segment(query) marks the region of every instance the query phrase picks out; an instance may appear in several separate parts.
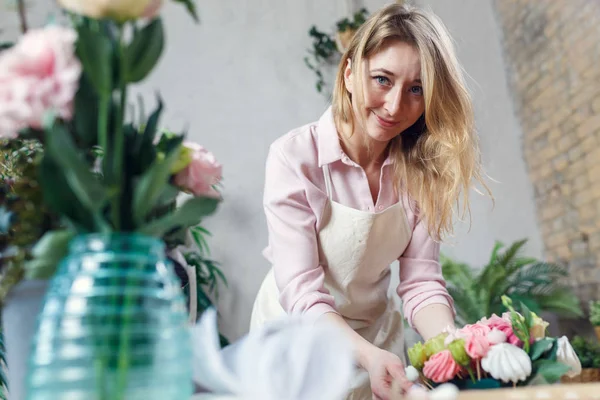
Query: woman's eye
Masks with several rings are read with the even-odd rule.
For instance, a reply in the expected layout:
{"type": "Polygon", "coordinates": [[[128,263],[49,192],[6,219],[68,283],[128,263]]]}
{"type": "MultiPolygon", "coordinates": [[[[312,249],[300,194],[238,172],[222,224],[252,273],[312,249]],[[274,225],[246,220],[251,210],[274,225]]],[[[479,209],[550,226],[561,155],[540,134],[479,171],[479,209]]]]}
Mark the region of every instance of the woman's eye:
{"type": "Polygon", "coordinates": [[[391,82],[390,81],[387,77],[381,76],[376,76],[372,78],[380,85],[385,86],[389,86],[391,82]]]}
{"type": "Polygon", "coordinates": [[[412,94],[421,95],[423,94],[423,90],[421,86],[412,86],[410,90],[412,94]]]}

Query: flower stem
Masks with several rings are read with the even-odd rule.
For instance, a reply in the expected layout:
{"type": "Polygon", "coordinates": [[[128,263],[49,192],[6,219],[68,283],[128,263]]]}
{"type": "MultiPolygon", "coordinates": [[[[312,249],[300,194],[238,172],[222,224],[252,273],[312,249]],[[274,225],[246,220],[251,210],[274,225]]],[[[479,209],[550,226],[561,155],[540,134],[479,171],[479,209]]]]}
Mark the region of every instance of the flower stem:
{"type": "Polygon", "coordinates": [[[125,59],[123,39],[124,27],[122,24],[119,28],[118,58],[119,60],[119,87],[120,103],[117,109],[117,116],[115,124],[113,163],[113,170],[115,182],[118,191],[113,200],[112,214],[114,227],[116,231],[122,230],[122,217],[123,213],[122,206],[122,201],[124,189],[123,174],[124,152],[124,143],[123,128],[125,113],[127,90],[126,83],[127,70],[127,65],[125,59]]]}
{"type": "Polygon", "coordinates": [[[24,35],[27,32],[28,28],[27,20],[26,17],[26,13],[25,0],[17,0],[19,18],[20,22],[21,31],[24,35]]]}

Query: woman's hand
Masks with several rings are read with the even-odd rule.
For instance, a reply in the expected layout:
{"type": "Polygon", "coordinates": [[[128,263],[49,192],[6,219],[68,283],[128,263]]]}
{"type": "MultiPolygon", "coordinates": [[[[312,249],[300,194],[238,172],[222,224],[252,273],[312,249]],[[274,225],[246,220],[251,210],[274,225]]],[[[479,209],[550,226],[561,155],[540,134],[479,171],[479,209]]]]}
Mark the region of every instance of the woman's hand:
{"type": "MultiPolygon", "coordinates": [[[[405,375],[404,366],[399,357],[392,353],[378,348],[375,348],[367,358],[364,367],[369,374],[373,396],[373,400],[393,400],[397,397],[393,397],[392,388],[397,387],[401,389],[405,394],[412,385],[405,375]]],[[[398,396],[401,393],[393,393],[398,396]]]]}

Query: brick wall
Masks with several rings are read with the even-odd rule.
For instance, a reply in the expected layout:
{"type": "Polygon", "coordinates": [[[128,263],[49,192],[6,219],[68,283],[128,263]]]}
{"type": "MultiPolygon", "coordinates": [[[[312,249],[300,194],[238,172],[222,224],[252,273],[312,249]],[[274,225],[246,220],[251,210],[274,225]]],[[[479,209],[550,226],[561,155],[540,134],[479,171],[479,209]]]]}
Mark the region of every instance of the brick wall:
{"type": "Polygon", "coordinates": [[[522,144],[529,175],[534,188],[538,222],[542,231],[546,258],[569,264],[572,282],[584,304],[591,298],[600,299],[600,0],[493,0],[499,26],[503,33],[504,56],[516,113],[520,120],[523,132],[522,144]]]}

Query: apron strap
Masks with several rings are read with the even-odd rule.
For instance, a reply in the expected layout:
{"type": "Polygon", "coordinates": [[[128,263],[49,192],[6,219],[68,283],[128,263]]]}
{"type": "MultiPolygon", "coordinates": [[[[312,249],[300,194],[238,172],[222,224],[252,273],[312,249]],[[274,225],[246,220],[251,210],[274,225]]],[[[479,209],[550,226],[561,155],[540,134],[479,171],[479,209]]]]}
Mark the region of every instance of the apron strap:
{"type": "Polygon", "coordinates": [[[325,184],[326,188],[326,192],[329,199],[331,200],[332,196],[331,185],[332,187],[329,165],[327,164],[322,167],[323,171],[325,184]]]}

